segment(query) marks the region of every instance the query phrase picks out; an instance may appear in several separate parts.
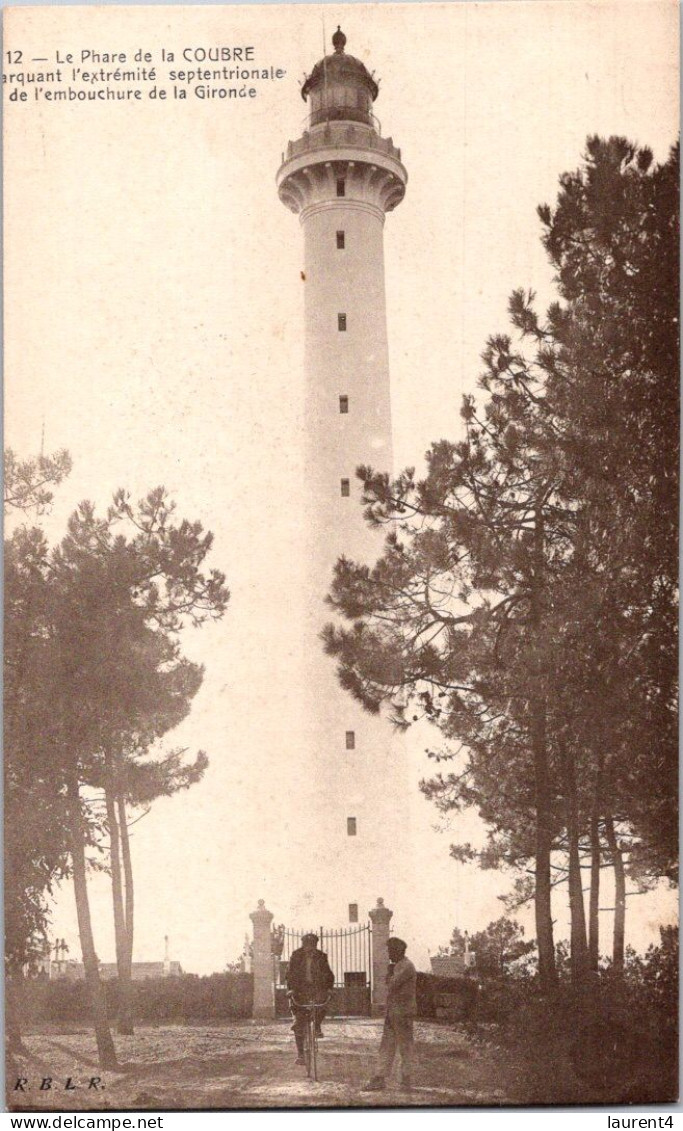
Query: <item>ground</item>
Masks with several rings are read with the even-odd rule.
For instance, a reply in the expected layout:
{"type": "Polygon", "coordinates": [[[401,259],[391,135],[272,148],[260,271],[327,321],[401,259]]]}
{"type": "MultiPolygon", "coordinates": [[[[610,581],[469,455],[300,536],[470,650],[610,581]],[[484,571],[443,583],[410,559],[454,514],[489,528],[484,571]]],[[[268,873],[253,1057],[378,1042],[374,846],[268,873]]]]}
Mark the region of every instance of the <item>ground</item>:
{"type": "Polygon", "coordinates": [[[361,1093],[360,1088],[371,1073],[380,1039],[382,1020],[344,1019],[325,1022],[325,1040],[320,1043],[318,1083],[307,1080],[305,1068],[294,1065],[294,1046],[288,1020],[264,1023],[246,1021],[217,1026],[141,1026],[133,1037],[116,1036],[120,1072],[99,1072],[94,1037],[86,1027],[70,1026],[25,1036],[26,1055],[17,1060],[16,1071],[28,1080],[29,1092],[13,1091],[17,1076],[8,1074],[8,1103],[15,1110],[171,1110],[179,1108],[210,1109],[334,1106],[497,1106],[524,1102],[516,1093],[516,1073],[498,1048],[480,1028],[476,1038],[459,1025],[416,1022],[416,1067],[412,1093],[403,1092],[395,1078],[383,1093],[361,1093]],[[42,1078],[52,1077],[52,1091],[40,1090],[42,1078]],[[90,1077],[101,1077],[101,1087],[87,1089],[90,1077]],[[76,1090],[64,1090],[69,1076],[76,1090]]]}

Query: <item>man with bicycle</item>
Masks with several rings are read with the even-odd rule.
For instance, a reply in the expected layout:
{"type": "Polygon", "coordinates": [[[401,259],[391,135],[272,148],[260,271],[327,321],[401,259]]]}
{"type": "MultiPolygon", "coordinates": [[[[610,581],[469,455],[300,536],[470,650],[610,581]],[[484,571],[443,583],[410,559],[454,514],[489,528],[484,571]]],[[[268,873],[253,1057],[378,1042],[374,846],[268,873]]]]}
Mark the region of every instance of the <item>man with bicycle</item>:
{"type": "MultiPolygon", "coordinates": [[[[296,1064],[305,1064],[304,1049],[304,1033],[308,1018],[308,1011],[305,1007],[306,1003],[326,1001],[334,984],[334,976],[325,953],[318,949],[318,936],[313,932],[303,935],[302,946],[292,952],[287,969],[287,980],[294,1023],[292,1027],[294,1033],[297,1051],[296,1064]]],[[[326,1010],[322,1007],[315,1010],[316,1037],[323,1037],[321,1025],[326,1010]]]]}

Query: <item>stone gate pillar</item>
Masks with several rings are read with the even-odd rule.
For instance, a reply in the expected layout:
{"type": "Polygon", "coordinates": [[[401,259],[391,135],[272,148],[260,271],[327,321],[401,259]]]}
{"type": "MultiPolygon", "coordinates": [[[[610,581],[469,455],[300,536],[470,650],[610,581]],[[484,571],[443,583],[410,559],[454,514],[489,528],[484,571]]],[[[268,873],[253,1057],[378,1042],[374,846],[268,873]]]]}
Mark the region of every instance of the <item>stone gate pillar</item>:
{"type": "Polygon", "coordinates": [[[249,914],[253,924],[253,948],[252,967],[254,982],[253,1009],[252,1016],[256,1019],[271,1019],[275,1017],[275,999],[274,966],[271,942],[271,925],[274,915],[266,909],[264,900],[260,899],[256,911],[249,914]]]}
{"type": "Polygon", "coordinates": [[[389,959],[386,944],[389,938],[390,924],[393,912],[385,907],[383,898],[378,897],[376,907],[368,912],[372,923],[372,1016],[380,1015],[385,1011],[387,997],[386,978],[389,966],[389,959]]]}

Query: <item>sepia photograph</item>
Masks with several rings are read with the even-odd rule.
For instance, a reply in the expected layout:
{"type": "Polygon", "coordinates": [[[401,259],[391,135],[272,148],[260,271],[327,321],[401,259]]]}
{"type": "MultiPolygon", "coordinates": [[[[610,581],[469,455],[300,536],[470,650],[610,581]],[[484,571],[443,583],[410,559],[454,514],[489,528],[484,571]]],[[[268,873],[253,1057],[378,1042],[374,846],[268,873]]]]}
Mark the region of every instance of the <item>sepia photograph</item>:
{"type": "Polygon", "coordinates": [[[679,1099],[678,975],[679,7],[675,0],[455,0],[450,3],[10,6],[3,8],[4,389],[4,852],[6,1107],[13,1112],[157,1112],[313,1109],[461,1109],[673,1104],[679,1099]]]}

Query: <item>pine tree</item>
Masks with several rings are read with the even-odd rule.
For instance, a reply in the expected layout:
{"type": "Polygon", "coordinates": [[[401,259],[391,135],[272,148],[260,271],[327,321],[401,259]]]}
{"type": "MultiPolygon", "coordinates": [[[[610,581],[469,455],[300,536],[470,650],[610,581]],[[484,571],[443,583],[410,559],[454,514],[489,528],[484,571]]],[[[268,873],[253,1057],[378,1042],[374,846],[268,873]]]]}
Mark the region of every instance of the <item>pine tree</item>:
{"type": "MultiPolygon", "coordinates": [[[[202,570],[213,539],[196,523],[173,521],[174,508],[160,488],[134,508],[123,491],[118,493],[104,518],[98,518],[91,503],[83,503],[71,517],[65,539],[51,554],[37,532],[15,535],[9,631],[17,645],[11,649],[12,666],[8,670],[8,696],[17,706],[11,725],[30,726],[31,746],[18,736],[11,744],[10,773],[35,775],[36,780],[54,788],[44,795],[63,835],[59,847],[67,851],[74,887],[84,966],[92,1004],[101,1067],[114,1067],[116,1059],[99,976],[87,888],[88,859],[101,856],[102,838],[116,806],[126,822],[121,790],[131,788],[126,776],[121,780],[123,752],[140,751],[184,717],[201,682],[201,669],[181,658],[178,635],[186,623],[197,625],[222,616],[229,598],[222,573],[202,570]],[[102,786],[109,804],[103,813],[92,790],[102,786]],[[31,664],[23,656],[29,644],[31,664]],[[28,579],[30,601],[24,596],[28,579]]],[[[206,762],[202,754],[192,766],[183,768],[173,753],[154,770],[147,769],[147,795],[153,782],[159,791],[188,784],[203,772],[206,762]]],[[[132,928],[132,879],[127,893],[129,922],[117,940],[125,981],[132,928]]],[[[118,830],[125,868],[132,877],[119,817],[118,830]]]]}
{"type": "Polygon", "coordinates": [[[338,659],[340,682],[371,711],[389,703],[398,726],[426,715],[448,740],[436,760],[456,765],[422,786],[443,809],[474,804],[492,829],[485,860],[525,866],[532,859],[540,973],[545,989],[555,982],[551,895],[558,855],[564,857],[570,895],[573,977],[579,983],[597,962],[599,874],[606,857],[613,862],[618,889],[614,955],[623,955],[624,847],[633,875],[675,874],[675,549],[677,482],[677,256],[677,149],[664,167],[652,167],[651,155],[619,139],[589,139],[585,164],[576,174],[563,176],[557,207],[539,209],[562,300],[539,319],[531,293],[515,292],[509,304],[513,335],[493,335],[486,345],[480,397],[464,399],[464,440],[433,444],[422,482],[409,469],[394,482],[362,467],[367,520],[390,528],[384,554],[374,568],[340,559],[330,600],[352,627],[327,626],[326,649],[338,659]],[[587,852],[591,860],[590,916],[586,923],[580,870],[587,852]]]}

